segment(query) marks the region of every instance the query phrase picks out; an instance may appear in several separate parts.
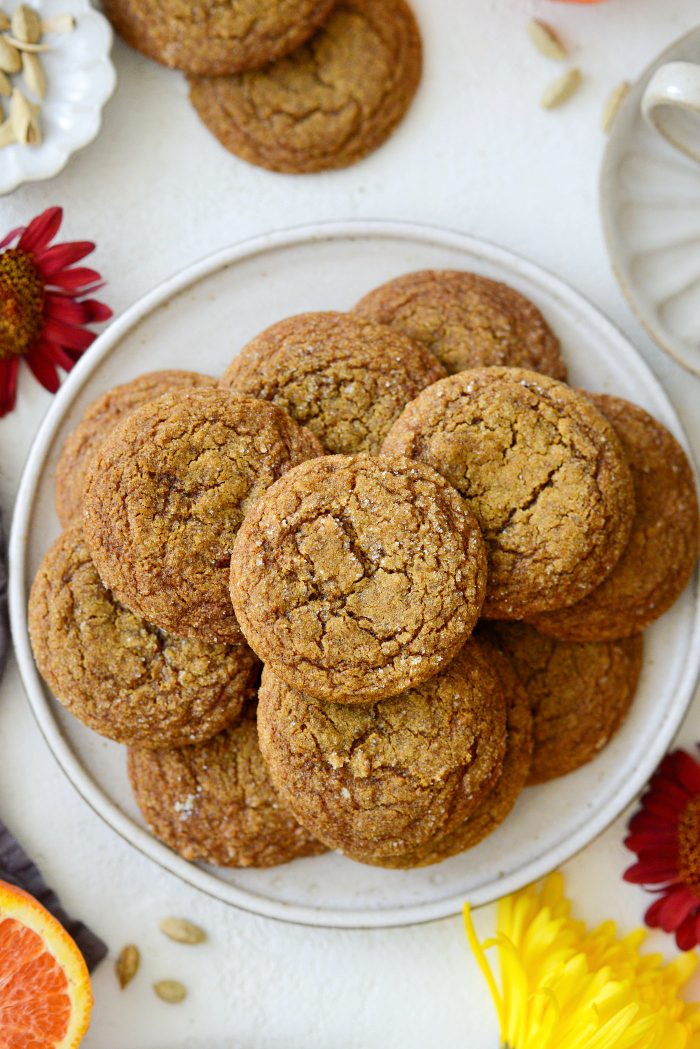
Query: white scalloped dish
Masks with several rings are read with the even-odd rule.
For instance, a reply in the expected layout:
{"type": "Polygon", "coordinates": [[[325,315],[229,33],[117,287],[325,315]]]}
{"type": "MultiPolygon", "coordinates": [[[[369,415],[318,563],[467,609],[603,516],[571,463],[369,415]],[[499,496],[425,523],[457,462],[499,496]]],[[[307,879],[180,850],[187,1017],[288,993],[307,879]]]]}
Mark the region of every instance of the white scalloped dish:
{"type": "MultiPolygon", "coordinates": [[[[113,92],[116,82],[116,73],[110,58],[113,31],[104,16],[92,8],[88,0],[33,0],[32,4],[45,20],[57,15],[72,14],[77,22],[73,31],[61,33],[47,33],[42,41],[52,46],[50,50],[40,55],[45,71],[48,85],[45,99],[41,103],[41,118],[43,141],[37,146],[14,144],[0,149],[0,194],[7,194],[25,182],[49,179],[62,170],[73,153],[93,140],[100,129],[103,107],[113,92]]],[[[26,91],[22,76],[13,79],[19,88],[26,91]]],[[[10,14],[17,4],[12,2],[5,9],[10,14]]]]}

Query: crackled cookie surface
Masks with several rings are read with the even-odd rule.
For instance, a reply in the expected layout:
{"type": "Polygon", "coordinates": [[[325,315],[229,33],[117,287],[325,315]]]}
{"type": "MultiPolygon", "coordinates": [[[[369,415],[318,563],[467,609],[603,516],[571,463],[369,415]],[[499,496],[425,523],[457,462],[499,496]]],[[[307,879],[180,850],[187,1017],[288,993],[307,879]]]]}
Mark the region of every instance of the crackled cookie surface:
{"type": "Polygon", "coordinates": [[[177,746],[206,739],[225,728],[238,716],[246,699],[254,693],[260,664],[244,642],[235,645],[211,644],[170,636],[119,605],[100,580],[78,527],[72,527],[56,540],[45,557],[34,581],[29,602],[29,628],[35,658],[42,676],[63,705],[84,724],[114,741],[148,747],[177,746]]]}
{"type": "Polygon", "coordinates": [[[113,430],[98,450],[87,477],[83,504],[85,536],[101,578],[121,603],[175,635],[230,642],[242,639],[228,593],[230,557],[234,538],[243,517],[274,480],[295,464],[322,452],[317,439],[274,405],[251,398],[237,397],[219,388],[170,393],[134,411],[113,430]]]}
{"type": "Polygon", "coordinates": [[[427,841],[421,846],[411,851],[374,861],[380,866],[395,868],[410,868],[435,864],[470,849],[496,830],[510,812],[529,778],[533,746],[533,720],[527,693],[517,676],[509,659],[493,644],[486,639],[486,633],[480,624],[476,639],[500,681],[506,703],[506,743],[502,769],[494,784],[482,798],[467,819],[454,828],[427,841]]]}
{"type": "Polygon", "coordinates": [[[505,746],[505,701],[499,680],[477,642],[471,638],[442,673],[394,698],[366,706],[319,702],[289,687],[265,667],[259,695],[258,725],[261,750],[274,784],[298,819],[325,844],[365,863],[400,854],[461,823],[474,810],[501,770],[505,746]]]}
{"type": "Polygon", "coordinates": [[[641,635],[612,641],[582,643],[560,641],[541,634],[525,623],[492,623],[494,635],[527,691],[533,715],[534,748],[529,783],[541,783],[570,772],[592,760],[609,741],[624,720],[634,696],[642,664],[643,644],[641,635]]]}
{"type": "Polygon", "coordinates": [[[162,64],[194,74],[217,76],[258,68],[272,62],[303,44],[330,13],[334,0],[104,0],[102,8],[117,31],[129,45],[162,64]]]}
{"type": "Polygon", "coordinates": [[[226,371],[220,382],[227,388],[273,402],[315,433],[327,451],[333,453],[377,452],[387,432],[404,407],[425,387],[446,375],[445,371],[432,354],[406,337],[370,320],[336,312],[303,314],[285,319],[264,331],[245,346],[226,371]]]}
{"type": "Polygon", "coordinates": [[[434,353],[450,374],[481,366],[513,366],[542,372],[565,382],[567,375],[558,340],[535,305],[508,285],[468,272],[449,270],[427,270],[402,275],[371,291],[355,306],[355,311],[402,332],[434,353]]]}
{"type": "Polygon", "coordinates": [[[537,617],[532,621],[538,630],[566,640],[604,640],[630,636],[639,632],[660,616],[674,603],[685,587],[698,559],[699,530],[697,493],[691,467],[683,449],[664,426],[641,408],[625,400],[605,395],[586,394],[598,410],[609,420],[620,440],[630,466],[635,489],[636,513],[629,541],[619,561],[604,581],[576,605],[537,617]]]}
{"type": "Polygon", "coordinates": [[[575,603],[598,585],[613,568],[627,543],[634,514],[634,495],[630,473],[619,441],[610,424],[583,395],[547,376],[521,369],[496,367],[467,370],[431,385],[409,404],[387,435],[382,451],[388,454],[403,454],[433,466],[461,493],[480,523],[489,553],[489,582],[483,615],[498,619],[519,619],[575,603]]]}
{"type": "Polygon", "coordinates": [[[207,127],[229,151],[250,162],[275,171],[293,173],[312,172],[344,167],[357,161],[383,143],[404,116],[420,81],[422,58],[421,40],[413,13],[404,0],[339,0],[322,29],[303,47],[269,68],[232,77],[192,78],[191,101],[207,127]]]}
{"type": "Polygon", "coordinates": [[[140,406],[174,389],[216,385],[216,380],[212,377],[194,372],[177,370],[166,370],[148,373],[108,391],[88,406],[80,422],[64,443],[56,469],[56,506],[59,519],[63,527],[79,520],[82,509],[82,498],[85,479],[92,458],[103,440],[123,417],[140,406]]]}
{"type": "Polygon", "coordinates": [[[128,772],[136,800],[148,825],[156,836],[185,858],[230,867],[270,867],[301,857],[321,854],[325,849],[291,814],[273,787],[259,750],[254,703],[248,703],[242,719],[205,743],[178,748],[147,751],[129,748],[128,772]]]}
{"type": "Polygon", "coordinates": [[[394,695],[434,674],[454,656],[477,623],[485,586],[485,551],[477,522],[457,493],[432,468],[397,457],[356,456],[326,456],[295,468],[271,488],[248,513],[237,536],[231,563],[231,596],[241,628],[255,651],[289,684],[319,698],[343,702],[363,702],[394,695]]]}

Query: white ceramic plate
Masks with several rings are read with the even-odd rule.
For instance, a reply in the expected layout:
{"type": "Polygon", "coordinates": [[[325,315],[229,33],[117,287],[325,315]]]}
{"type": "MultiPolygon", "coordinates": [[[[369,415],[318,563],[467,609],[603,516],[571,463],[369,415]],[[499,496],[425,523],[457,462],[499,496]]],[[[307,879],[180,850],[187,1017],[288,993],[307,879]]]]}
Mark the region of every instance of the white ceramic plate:
{"type": "MultiPolygon", "coordinates": [[[[113,92],[116,82],[116,74],[110,58],[112,39],[111,26],[104,16],[92,8],[89,0],[32,0],[32,4],[45,20],[57,15],[72,14],[77,24],[72,31],[64,33],[48,33],[41,42],[51,44],[52,50],[40,55],[46,73],[47,83],[46,97],[41,104],[42,143],[37,146],[12,145],[0,150],[0,194],[8,193],[25,182],[51,178],[63,169],[72,153],[88,144],[97,136],[101,123],[102,108],[113,92]]],[[[22,76],[18,75],[11,79],[33,101],[37,101],[26,88],[22,76]]],[[[19,4],[19,0],[5,7],[11,13],[19,4]]]]}
{"type": "Polygon", "coordinates": [[[269,870],[226,871],[186,862],[157,841],[146,828],[131,797],[126,777],[124,749],[95,735],[65,713],[43,686],[33,663],[25,622],[28,588],[45,550],[59,530],[53,507],[54,468],[62,440],[76,424],[87,403],[109,387],[153,368],[192,367],[219,375],[239,348],[260,329],[287,315],[308,310],[349,307],[375,285],[401,273],[430,266],[469,269],[509,282],[537,303],[562,340],[573,383],[624,396],[647,407],[684,441],[680,424],[661,387],[628,341],[592,306],[556,278],[508,252],[461,235],[410,225],[366,222],[327,225],[275,234],[236,246],[192,266],[143,298],[110,326],[81,361],[56,397],[31,450],[18,494],[10,548],[10,596],[13,633],[22,676],[36,718],[56,758],[86,801],[122,836],[167,869],[218,899],[264,915],[312,925],[361,927],[411,924],[455,914],[467,897],[474,905],[488,902],[535,879],[567,859],[604,829],[640,790],[673,737],[689,702],[700,662],[700,619],[695,583],[668,614],[649,631],[644,668],[637,699],[625,725],[607,749],[590,765],[552,784],[526,790],[503,827],[474,850],[431,868],[402,873],[358,865],[336,855],[303,860],[269,870]]]}
{"type": "Polygon", "coordinates": [[[686,368],[700,376],[700,165],[685,157],[648,126],[641,115],[640,102],[646,85],[658,66],[670,61],[700,61],[700,28],[688,33],[656,58],[632,88],[613,124],[601,171],[601,212],[608,250],[617,280],[635,313],[657,344],[686,368]]]}

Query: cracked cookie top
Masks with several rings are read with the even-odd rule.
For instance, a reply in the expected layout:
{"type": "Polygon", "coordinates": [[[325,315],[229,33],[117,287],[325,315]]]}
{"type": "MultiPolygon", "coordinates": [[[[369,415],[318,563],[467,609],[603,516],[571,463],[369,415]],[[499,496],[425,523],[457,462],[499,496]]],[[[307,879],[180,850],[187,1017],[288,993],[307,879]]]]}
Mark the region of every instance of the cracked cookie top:
{"type": "Polygon", "coordinates": [[[149,57],[169,67],[180,69],[188,73],[215,76],[236,73],[244,69],[256,69],[276,60],[303,44],[330,13],[335,0],[103,0],[102,9],[114,27],[127,43],[149,57]]]}
{"type": "Polygon", "coordinates": [[[244,642],[235,645],[211,644],[178,638],[159,630],[117,603],[101,582],[78,527],[72,527],[56,540],[42,562],[32,587],[29,604],[29,631],[39,671],[55,695],[74,716],[100,734],[118,742],[146,748],[177,746],[205,740],[226,727],[239,715],[245,700],[254,693],[260,664],[244,642]]]}
{"type": "Polygon", "coordinates": [[[493,367],[467,370],[431,385],[409,404],[390,431],[381,451],[391,454],[403,454],[433,466],[461,493],[480,523],[489,553],[489,580],[483,615],[498,619],[519,619],[575,603],[596,587],[615,566],[628,540],[634,514],[634,493],[629,468],[614,430],[586,397],[550,377],[522,369],[493,367]]]}
{"type": "Polygon", "coordinates": [[[82,498],[85,479],[92,458],[103,439],[126,414],[174,389],[217,385],[213,377],[193,372],[178,370],[166,370],[144,374],[127,383],[109,390],[88,406],[78,426],[66,437],[56,468],[56,508],[61,525],[65,528],[75,521],[79,521],[82,510],[82,498]]]}
{"type": "Polygon", "coordinates": [[[319,698],[341,702],[368,702],[395,694],[433,675],[455,655],[476,624],[485,590],[485,551],[477,521],[457,493],[432,468],[398,457],[326,456],[301,465],[279,480],[248,513],[237,536],[231,563],[231,596],[240,625],[253,650],[289,684],[319,698]]]}
{"type": "Polygon", "coordinates": [[[269,68],[232,77],[193,78],[190,82],[190,99],[201,118],[226,149],[250,162],[274,171],[293,173],[312,172],[340,168],[356,162],[384,142],[404,116],[420,81],[422,61],[421,39],[413,13],[405,0],[339,0],[321,30],[303,47],[269,68]]]}
{"type": "Polygon", "coordinates": [[[271,483],[292,466],[323,451],[316,438],[273,404],[246,397],[238,397],[219,388],[169,393],[129,414],[106,438],[94,458],[87,476],[83,503],[85,536],[102,580],[122,604],[178,636],[230,642],[242,639],[227,590],[232,543],[244,515],[271,483]]]}
{"type": "Polygon", "coordinates": [[[259,693],[258,726],[261,750],[274,785],[300,821],[324,843],[366,863],[411,849],[461,823],[474,810],[501,770],[505,746],[505,701],[499,680],[477,641],[469,639],[451,663],[438,675],[396,697],[365,706],[319,702],[285,685],[266,665],[259,693]]]}
{"type": "Polygon", "coordinates": [[[618,563],[602,583],[576,605],[534,618],[533,624],[540,631],[565,640],[590,641],[627,637],[642,630],[664,613],[682,593],[697,562],[699,534],[698,502],[693,472],[685,452],[666,428],[643,409],[625,400],[605,395],[586,393],[588,397],[612,425],[620,440],[630,466],[635,489],[636,513],[629,541],[618,563]]]}
{"type": "Polygon", "coordinates": [[[445,376],[445,371],[432,354],[406,337],[370,320],[335,311],[303,314],[285,319],[267,329],[246,345],[224,374],[221,384],[237,393],[247,394],[273,402],[314,433],[328,452],[350,454],[361,452],[377,453],[388,430],[406,405],[425,387],[445,376]]]}
{"type": "Polygon", "coordinates": [[[493,636],[511,663],[527,692],[532,711],[534,744],[529,784],[542,783],[572,771],[593,759],[606,745],[624,720],[634,697],[642,664],[643,642],[641,635],[615,641],[581,643],[559,641],[541,634],[525,623],[495,623],[490,625],[493,636]]]}
{"type": "Polygon", "coordinates": [[[470,849],[496,830],[510,812],[528,780],[531,766],[533,746],[533,720],[527,693],[517,676],[511,662],[498,647],[487,639],[488,635],[481,625],[477,628],[476,640],[499,678],[506,702],[506,742],[502,769],[493,785],[466,819],[455,827],[432,838],[413,850],[375,861],[378,866],[403,869],[435,864],[470,849]]]}
{"type": "Polygon", "coordinates": [[[508,285],[469,272],[446,270],[427,270],[402,275],[371,291],[354,307],[354,312],[371,318],[405,334],[434,353],[450,374],[480,366],[514,366],[542,372],[565,382],[567,376],[559,342],[539,310],[532,302],[508,285]]]}
{"type": "Polygon", "coordinates": [[[250,702],[238,722],[206,742],[195,746],[149,751],[130,748],[128,758],[128,774],[137,804],[150,828],[158,838],[185,858],[230,867],[270,867],[301,857],[322,854],[326,848],[298,823],[274,789],[259,750],[254,703],[250,702]]]}

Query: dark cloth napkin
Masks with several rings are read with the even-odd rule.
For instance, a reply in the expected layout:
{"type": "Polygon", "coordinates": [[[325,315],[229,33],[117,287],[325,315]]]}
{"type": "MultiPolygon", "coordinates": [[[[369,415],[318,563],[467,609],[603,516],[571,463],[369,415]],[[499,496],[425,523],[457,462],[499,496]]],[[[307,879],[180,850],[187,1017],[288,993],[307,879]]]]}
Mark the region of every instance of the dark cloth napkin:
{"type": "MultiPolygon", "coordinates": [[[[63,908],[55,892],[46,885],[37,866],[33,863],[4,824],[0,820],[0,879],[13,884],[25,890],[47,908],[64,927],[76,942],[84,957],[89,970],[92,971],[107,954],[107,948],[103,941],[81,922],[70,917],[63,908]]],[[[2,532],[2,522],[0,517],[0,678],[4,669],[9,647],[9,628],[7,618],[7,578],[4,542],[2,532]]]]}

